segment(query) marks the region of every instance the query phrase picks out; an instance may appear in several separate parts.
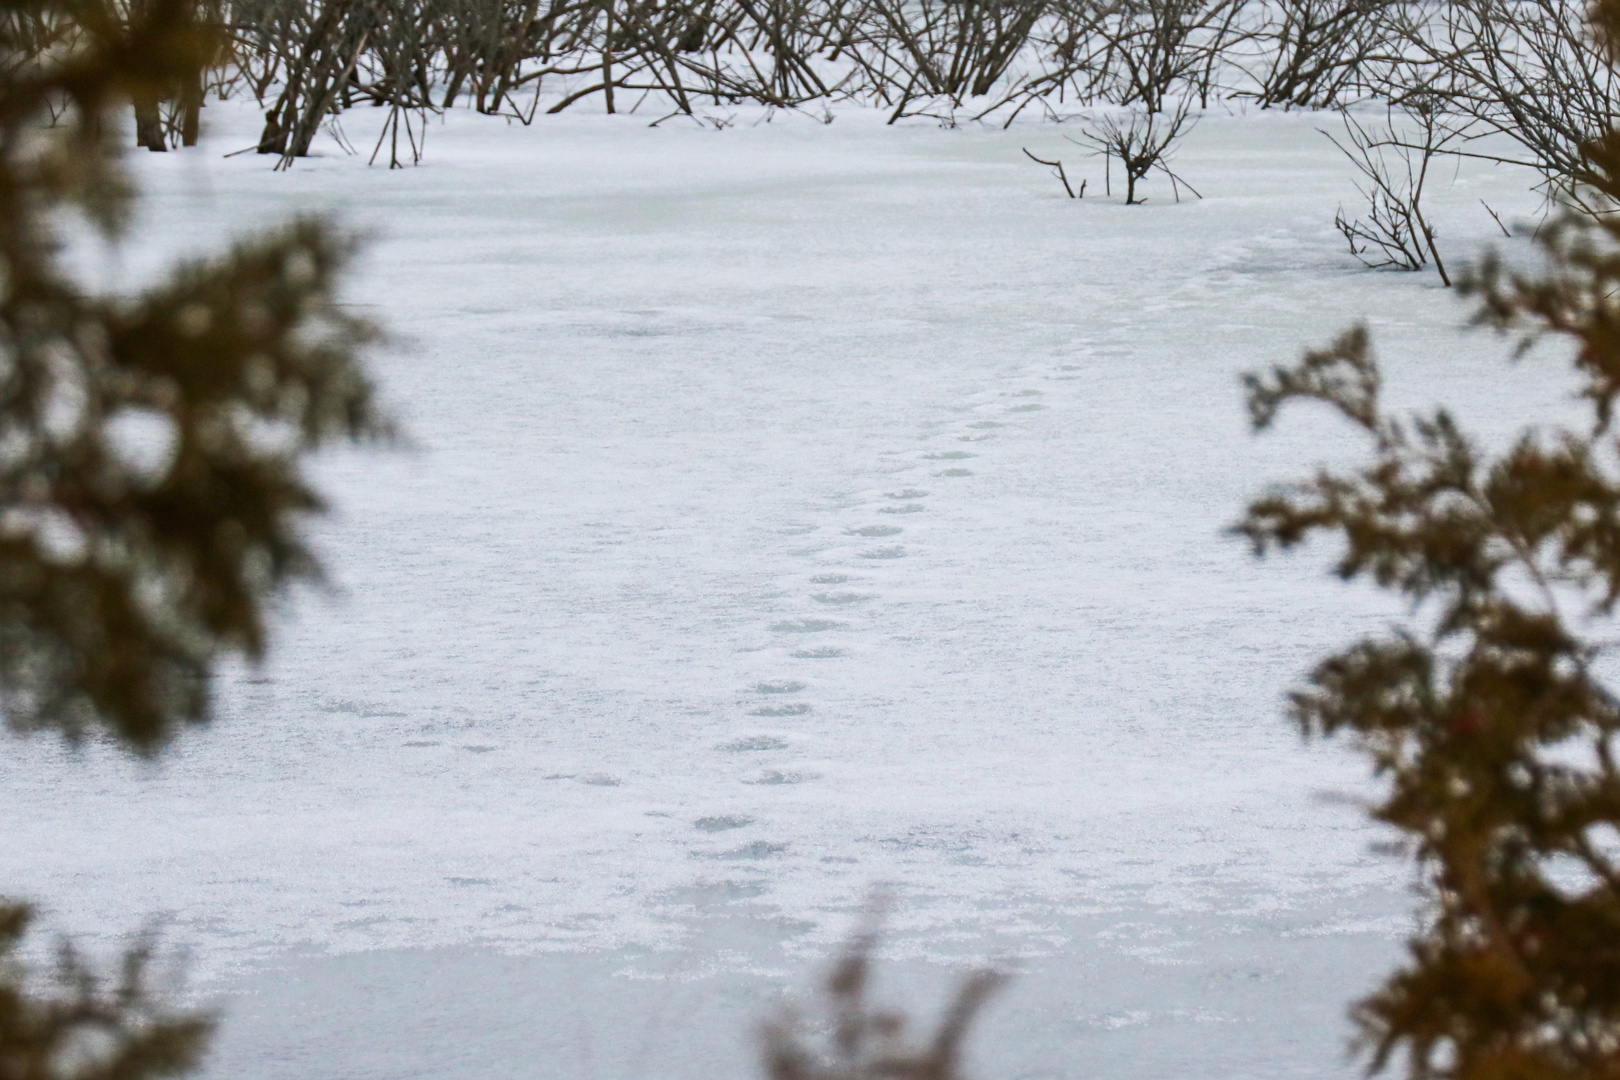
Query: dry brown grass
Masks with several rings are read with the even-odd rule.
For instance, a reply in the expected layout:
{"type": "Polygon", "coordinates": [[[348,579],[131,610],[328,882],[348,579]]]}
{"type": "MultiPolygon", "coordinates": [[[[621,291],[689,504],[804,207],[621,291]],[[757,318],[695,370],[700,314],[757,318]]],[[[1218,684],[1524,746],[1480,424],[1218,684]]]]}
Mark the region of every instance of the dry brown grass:
{"type": "Polygon", "coordinates": [[[871,1000],[873,954],[878,938],[878,917],[875,913],[861,930],[854,934],[824,984],[821,999],[825,1025],[811,1025],[795,1013],[787,1012],[763,1026],[763,1059],[769,1080],[962,1080],[961,1052],[968,1029],[989,997],[1008,979],[1006,973],[984,968],[965,974],[930,1038],[919,1041],[908,1038],[906,1013],[881,1007],[871,1000]]]}

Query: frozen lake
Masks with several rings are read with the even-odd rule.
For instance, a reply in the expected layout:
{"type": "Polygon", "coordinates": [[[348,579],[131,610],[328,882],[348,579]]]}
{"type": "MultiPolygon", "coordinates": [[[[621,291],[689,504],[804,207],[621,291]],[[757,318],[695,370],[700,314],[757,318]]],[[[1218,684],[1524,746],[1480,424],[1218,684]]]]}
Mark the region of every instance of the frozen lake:
{"type": "MultiPolygon", "coordinates": [[[[1204,199],[1176,204],[1157,181],[1145,207],[1099,198],[1101,171],[1051,123],[950,130],[847,110],[832,124],[744,111],[727,131],[572,113],[523,127],[459,112],[433,128],[424,165],[392,174],[336,152],[272,175],[267,158],[220,156],[255,141],[252,109],[212,104],[205,150],[136,160],[150,199],[130,249],[85,263],[110,281],[297,210],[329,209],[370,236],[348,297],[396,334],[375,370],[414,448],[338,455],[320,469],[337,514],[317,529],[339,592],[295,598],[268,666],[223,680],[220,719],[154,767],[34,740],[0,757],[0,883],[47,903],[47,924],[103,944],[157,912],[228,1019],[210,1077],[709,1077],[749,1075],[752,1025],[784,988],[807,988],[875,884],[893,891],[892,973],[910,1001],[936,998],[957,966],[1002,957],[1025,971],[990,1014],[976,1057],[983,1078],[1346,1077],[1344,1006],[1390,965],[1410,917],[1409,868],[1369,848],[1380,836],[1342,793],[1364,792],[1364,767],[1339,747],[1303,747],[1281,718],[1280,695],[1317,656],[1400,613],[1390,602],[1328,579],[1324,551],[1258,565],[1223,530],[1262,487],[1354,447],[1301,415],[1259,441],[1248,435],[1237,373],[1290,358],[1360,317],[1374,326],[1397,402],[1448,401],[1476,428],[1498,436],[1562,389],[1543,367],[1510,368],[1433,275],[1372,274],[1345,253],[1332,214],[1355,199],[1349,168],[1306,115],[1209,115],[1177,159],[1204,199]],[[1023,147],[1092,179],[1087,199],[1070,201],[1023,147]]],[[[1511,220],[1538,210],[1524,175],[1472,166],[1433,196],[1447,259],[1461,261],[1496,233],[1481,198],[1511,220]]],[[[358,145],[369,114],[346,120],[358,145]]]]}

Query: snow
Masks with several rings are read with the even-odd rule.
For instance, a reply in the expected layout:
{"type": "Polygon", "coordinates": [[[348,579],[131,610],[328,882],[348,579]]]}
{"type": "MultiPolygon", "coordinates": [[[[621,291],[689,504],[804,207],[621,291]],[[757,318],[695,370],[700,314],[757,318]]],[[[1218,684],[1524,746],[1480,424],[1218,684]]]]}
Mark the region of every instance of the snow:
{"type": "MultiPolygon", "coordinates": [[[[77,250],[89,276],[110,285],[297,211],[333,212],[368,238],[346,300],[393,333],[374,367],[412,446],[330,455],[317,470],[337,512],[313,530],[339,588],[291,598],[269,664],[221,679],[219,720],[151,767],[95,745],[76,755],[44,739],[13,743],[0,761],[0,882],[46,903],[49,925],[106,946],[154,912],[230,1015],[210,1076],[746,1076],[752,1025],[782,988],[807,988],[876,884],[894,893],[888,951],[907,996],[938,995],[951,967],[1006,958],[1025,970],[985,1029],[980,1076],[1346,1076],[1344,1007],[1393,963],[1410,918],[1409,867],[1372,849],[1364,765],[1341,747],[1303,746],[1281,717],[1281,694],[1321,654],[1400,615],[1393,602],[1326,576],[1327,550],[1258,564],[1224,530],[1264,486],[1356,450],[1343,427],[1306,412],[1260,440],[1247,433],[1237,373],[1288,359],[1361,317],[1373,326],[1398,403],[1446,402],[1492,439],[1561,408],[1566,389],[1546,362],[1512,367],[1433,275],[1373,274],[1345,254],[1332,214],[1354,200],[1350,168],[1305,114],[1208,114],[1176,160],[1205,198],[1179,202],[1154,178],[1144,207],[1098,197],[1102,172],[1049,122],[953,129],[845,108],[833,123],[742,109],[727,130],[571,112],[526,127],[458,112],[433,125],[423,166],[389,173],[327,148],[283,175],[253,154],[253,108],[211,103],[204,149],[133,160],[148,201],[123,251],[77,250]],[[1092,182],[1074,201],[1023,147],[1092,182]]],[[[1448,261],[1461,262],[1497,232],[1480,199],[1512,221],[1540,211],[1526,174],[1470,163],[1432,197],[1448,261]]],[[[358,146],[371,116],[345,120],[358,146]]]]}

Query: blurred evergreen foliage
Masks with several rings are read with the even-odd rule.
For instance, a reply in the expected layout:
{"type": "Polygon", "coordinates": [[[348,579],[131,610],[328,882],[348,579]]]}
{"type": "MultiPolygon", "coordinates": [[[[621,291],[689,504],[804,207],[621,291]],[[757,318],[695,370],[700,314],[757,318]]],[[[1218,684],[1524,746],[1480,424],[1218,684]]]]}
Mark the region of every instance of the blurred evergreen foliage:
{"type": "MultiPolygon", "coordinates": [[[[304,220],[240,244],[220,259],[189,263],[134,297],[92,295],[63,269],[57,229],[64,215],[78,213],[115,240],[129,217],[135,192],[120,166],[114,108],[183,94],[220,49],[218,35],[193,0],[0,0],[0,710],[14,733],[53,730],[73,742],[98,734],[140,755],[154,755],[179,728],[209,718],[209,674],[222,654],[262,655],[267,601],[294,579],[318,580],[320,566],[300,536],[299,520],[323,507],[301,470],[308,452],[335,439],[387,435],[358,355],[374,330],[335,306],[332,293],[351,246],[322,221],[304,220]]],[[[0,903],[0,1080],[127,1080],[183,1074],[200,1060],[213,1019],[169,1009],[149,978],[152,943],[143,939],[109,979],[63,944],[53,978],[30,973],[16,955],[31,914],[27,906],[0,903]]]]}
{"type": "MultiPolygon", "coordinates": [[[[1355,328],[1296,365],[1246,377],[1253,424],[1264,430],[1291,401],[1324,402],[1367,436],[1372,459],[1351,473],[1328,470],[1255,499],[1238,529],[1261,555],[1325,533],[1338,539],[1340,577],[1366,578],[1409,599],[1413,615],[1390,634],[1366,638],[1321,662],[1291,698],[1291,714],[1307,736],[1347,735],[1368,755],[1389,787],[1373,814],[1405,835],[1421,869],[1427,903],[1406,964],[1353,1010],[1374,1070],[1402,1058],[1411,1077],[1468,1080],[1593,1080],[1620,1075],[1620,766],[1615,762],[1620,703],[1604,678],[1614,674],[1616,604],[1620,601],[1620,446],[1612,427],[1620,390],[1620,217],[1620,134],[1613,133],[1582,148],[1590,168],[1582,205],[1608,207],[1596,215],[1574,211],[1536,236],[1546,263],[1539,272],[1515,273],[1488,257],[1463,286],[1481,300],[1479,322],[1519,335],[1525,347],[1543,337],[1568,342],[1586,421],[1571,428],[1530,428],[1502,454],[1485,451],[1444,408],[1408,417],[1391,416],[1380,403],[1381,377],[1365,329],[1355,328]]],[[[1620,0],[1603,0],[1592,10],[1599,41],[1620,41],[1620,0]]]]}

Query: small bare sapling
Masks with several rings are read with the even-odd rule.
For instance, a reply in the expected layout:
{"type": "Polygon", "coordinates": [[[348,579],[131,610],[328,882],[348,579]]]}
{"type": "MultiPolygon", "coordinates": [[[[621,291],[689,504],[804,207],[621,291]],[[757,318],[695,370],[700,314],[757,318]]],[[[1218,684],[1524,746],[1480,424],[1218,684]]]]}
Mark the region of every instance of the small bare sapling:
{"type": "Polygon", "coordinates": [[[1089,148],[1093,154],[1104,156],[1107,193],[1111,195],[1111,168],[1113,159],[1118,158],[1125,173],[1127,206],[1147,201],[1136,196],[1138,186],[1150,172],[1159,171],[1169,178],[1177,203],[1183,186],[1195,196],[1201,198],[1196,189],[1170,167],[1170,160],[1176,143],[1196,125],[1197,118],[1191,115],[1189,102],[1183,100],[1173,111],[1153,113],[1131,111],[1123,121],[1115,115],[1105,115],[1082,129],[1080,139],[1070,141],[1089,148]]]}
{"type": "Polygon", "coordinates": [[[1462,126],[1447,120],[1433,103],[1425,102],[1405,110],[1406,122],[1401,120],[1397,109],[1391,105],[1382,124],[1366,126],[1347,113],[1343,114],[1345,129],[1343,138],[1323,132],[1348,158],[1361,176],[1355,185],[1368,206],[1365,216],[1351,218],[1340,207],[1334,221],[1353,253],[1367,267],[1419,271],[1432,259],[1444,285],[1452,284],[1435,242],[1436,231],[1421,209],[1421,200],[1434,158],[1465,133],[1462,126]]]}

